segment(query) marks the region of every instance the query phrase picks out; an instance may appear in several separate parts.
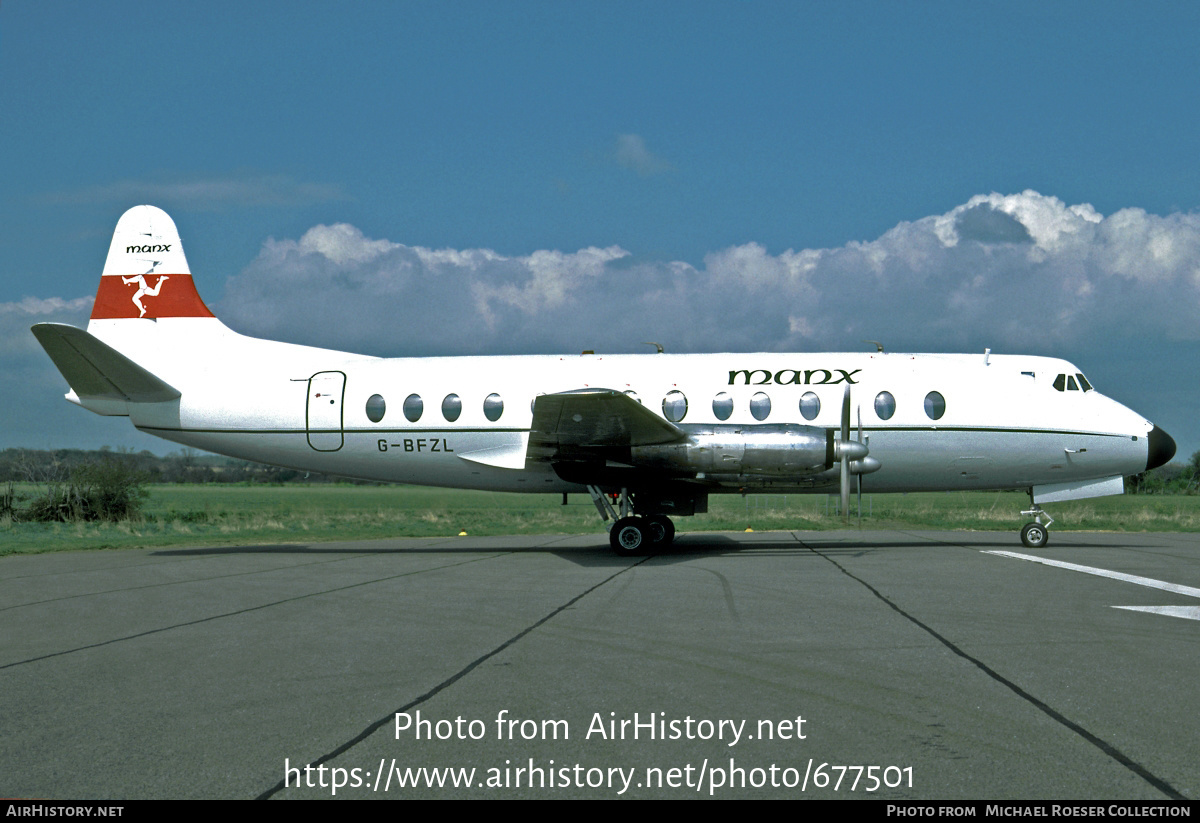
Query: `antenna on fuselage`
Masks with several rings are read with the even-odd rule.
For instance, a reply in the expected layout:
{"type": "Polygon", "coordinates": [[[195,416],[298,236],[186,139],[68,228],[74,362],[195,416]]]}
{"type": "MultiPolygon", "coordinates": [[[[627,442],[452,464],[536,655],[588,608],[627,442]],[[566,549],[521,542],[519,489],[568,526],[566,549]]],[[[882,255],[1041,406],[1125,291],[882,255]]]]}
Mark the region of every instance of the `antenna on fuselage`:
{"type": "Polygon", "coordinates": [[[658,354],[664,353],[663,347],[660,343],[648,341],[643,341],[643,345],[648,345],[655,346],[658,354]]]}
{"type": "Polygon", "coordinates": [[[864,340],[861,342],[872,344],[876,346],[878,353],[885,353],[884,347],[882,343],[877,341],[871,340],[864,340]]]}

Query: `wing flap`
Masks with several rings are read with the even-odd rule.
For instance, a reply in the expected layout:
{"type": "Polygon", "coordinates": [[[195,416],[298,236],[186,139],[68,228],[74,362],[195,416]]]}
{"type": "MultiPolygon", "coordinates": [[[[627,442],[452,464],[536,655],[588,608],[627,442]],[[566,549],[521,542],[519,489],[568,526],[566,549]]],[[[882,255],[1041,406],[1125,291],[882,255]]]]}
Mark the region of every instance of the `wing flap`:
{"type": "Polygon", "coordinates": [[[33,325],[31,330],[71,387],[81,400],[98,399],[142,403],[165,402],[179,398],[181,392],[87,332],[69,325],[49,323],[33,325]]]}

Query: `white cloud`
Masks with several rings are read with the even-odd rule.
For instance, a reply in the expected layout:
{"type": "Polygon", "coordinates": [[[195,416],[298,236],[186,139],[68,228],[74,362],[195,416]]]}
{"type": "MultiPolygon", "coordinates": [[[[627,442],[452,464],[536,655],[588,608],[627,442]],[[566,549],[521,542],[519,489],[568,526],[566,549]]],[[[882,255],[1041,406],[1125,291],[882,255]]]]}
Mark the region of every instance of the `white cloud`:
{"type": "Polygon", "coordinates": [[[269,241],[256,261],[229,281],[221,310],[234,325],[251,333],[383,354],[473,353],[577,350],[638,351],[640,340],[661,340],[669,351],[859,349],[863,339],[880,339],[891,349],[1044,351],[1127,335],[1200,340],[1200,215],[1176,214],[1161,217],[1130,208],[1105,218],[1087,204],[1071,206],[1029,190],[1017,195],[979,195],[944,214],[900,224],[873,241],[773,254],[754,242],[710,252],[700,268],[682,262],[638,261],[618,247],[536,252],[511,258],[487,249],[435,250],[368,238],[351,225],[317,226],[297,241],[269,241]]]}

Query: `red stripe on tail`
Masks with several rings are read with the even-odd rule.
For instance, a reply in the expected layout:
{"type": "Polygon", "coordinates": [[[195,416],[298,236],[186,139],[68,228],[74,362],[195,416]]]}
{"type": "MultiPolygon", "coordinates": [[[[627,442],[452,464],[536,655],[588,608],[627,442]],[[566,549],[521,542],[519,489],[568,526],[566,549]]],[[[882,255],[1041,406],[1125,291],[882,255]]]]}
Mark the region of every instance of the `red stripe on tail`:
{"type": "Polygon", "coordinates": [[[160,318],[175,317],[214,317],[197,293],[191,274],[146,274],[124,276],[110,275],[102,276],[90,319],[160,318]]]}

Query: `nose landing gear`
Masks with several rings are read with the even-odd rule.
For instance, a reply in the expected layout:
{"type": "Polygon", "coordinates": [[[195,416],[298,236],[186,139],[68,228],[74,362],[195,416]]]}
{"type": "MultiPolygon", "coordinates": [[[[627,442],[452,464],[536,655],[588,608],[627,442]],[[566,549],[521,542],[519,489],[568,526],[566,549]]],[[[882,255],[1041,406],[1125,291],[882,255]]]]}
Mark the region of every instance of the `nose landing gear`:
{"type": "Polygon", "coordinates": [[[1023,515],[1034,517],[1034,521],[1027,524],[1022,528],[1020,534],[1022,543],[1028,548],[1036,549],[1044,547],[1047,543],[1049,538],[1048,529],[1049,525],[1055,521],[1037,504],[1033,502],[1030,509],[1022,512],[1023,515]],[[1043,518],[1047,521],[1043,524],[1043,518]]]}

